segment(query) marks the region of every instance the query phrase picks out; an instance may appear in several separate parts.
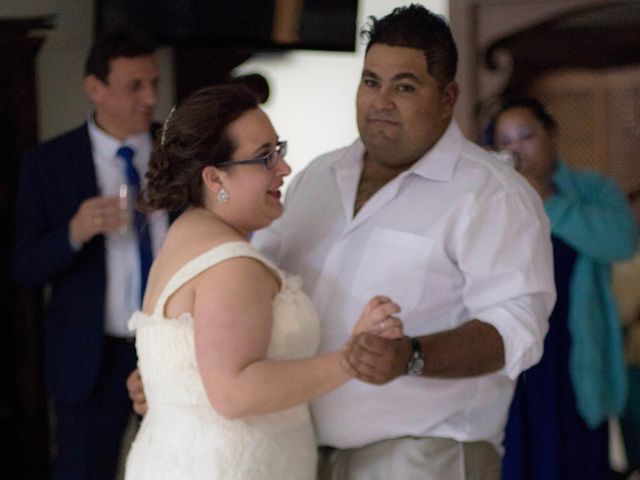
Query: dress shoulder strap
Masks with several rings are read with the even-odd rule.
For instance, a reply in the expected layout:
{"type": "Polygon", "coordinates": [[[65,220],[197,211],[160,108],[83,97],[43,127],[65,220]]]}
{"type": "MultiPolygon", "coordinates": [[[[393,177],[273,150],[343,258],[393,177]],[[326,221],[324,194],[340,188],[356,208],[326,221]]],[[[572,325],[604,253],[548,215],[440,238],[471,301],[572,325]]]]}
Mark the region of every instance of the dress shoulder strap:
{"type": "Polygon", "coordinates": [[[245,241],[235,241],[222,244],[215,247],[190,260],[177,271],[170,279],[165,286],[156,304],[154,311],[154,315],[164,316],[164,310],[167,300],[183,285],[204,271],[221,262],[228,259],[238,257],[248,257],[256,259],[267,266],[278,278],[282,285],[285,279],[283,273],[272,262],[267,259],[254,247],[249,243],[245,241]]]}

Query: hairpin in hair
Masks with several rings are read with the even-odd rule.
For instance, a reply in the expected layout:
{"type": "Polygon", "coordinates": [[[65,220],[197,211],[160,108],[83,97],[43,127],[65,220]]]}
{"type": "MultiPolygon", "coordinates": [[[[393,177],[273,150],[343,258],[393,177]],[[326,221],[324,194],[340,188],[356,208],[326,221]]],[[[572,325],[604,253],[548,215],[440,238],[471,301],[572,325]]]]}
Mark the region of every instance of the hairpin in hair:
{"type": "Polygon", "coordinates": [[[161,146],[164,146],[166,142],[166,134],[168,127],[169,122],[176,108],[177,107],[173,106],[170,111],[163,125],[161,135],[161,146]]]}

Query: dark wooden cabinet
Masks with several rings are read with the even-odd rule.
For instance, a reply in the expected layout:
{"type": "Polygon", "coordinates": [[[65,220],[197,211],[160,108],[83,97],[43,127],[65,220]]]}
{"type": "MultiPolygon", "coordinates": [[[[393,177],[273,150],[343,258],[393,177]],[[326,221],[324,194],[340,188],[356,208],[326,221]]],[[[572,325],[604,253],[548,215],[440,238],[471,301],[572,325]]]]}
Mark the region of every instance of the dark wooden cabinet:
{"type": "Polygon", "coordinates": [[[42,17],[29,19],[0,19],[0,223],[0,314],[3,318],[0,344],[0,478],[23,479],[48,479],[49,451],[47,405],[43,377],[43,368],[41,292],[18,288],[12,281],[10,272],[15,196],[21,158],[25,150],[38,142],[38,129],[36,79],[36,57],[45,38],[36,31],[52,28],[52,17],[42,17]]]}

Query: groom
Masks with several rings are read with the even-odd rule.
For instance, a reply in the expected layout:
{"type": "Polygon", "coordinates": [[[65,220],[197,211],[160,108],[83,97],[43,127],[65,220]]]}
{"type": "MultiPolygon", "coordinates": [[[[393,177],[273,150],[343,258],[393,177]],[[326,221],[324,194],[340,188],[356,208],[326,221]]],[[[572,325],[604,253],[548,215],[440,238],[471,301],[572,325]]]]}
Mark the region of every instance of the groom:
{"type": "MultiPolygon", "coordinates": [[[[321,451],[320,479],[371,480],[375,478],[428,479],[500,479],[502,437],[515,380],[522,371],[539,361],[555,295],[549,227],[540,200],[516,172],[497,164],[487,153],[465,139],[452,116],[459,89],[454,80],[458,53],[446,21],[419,5],[410,5],[372,22],[364,34],[369,38],[357,100],[357,119],[360,136],[352,145],[319,157],[297,176],[288,188],[284,215],[265,231],[257,232],[252,241],[285,270],[301,276],[323,322],[322,351],[335,350],[352,329],[347,319],[356,318],[359,306],[373,294],[386,294],[401,306],[405,332],[412,336],[390,341],[367,333],[354,338],[345,352],[351,373],[364,382],[351,382],[311,403],[321,451]]],[[[130,378],[130,396],[142,402],[140,383],[130,378]]]]}

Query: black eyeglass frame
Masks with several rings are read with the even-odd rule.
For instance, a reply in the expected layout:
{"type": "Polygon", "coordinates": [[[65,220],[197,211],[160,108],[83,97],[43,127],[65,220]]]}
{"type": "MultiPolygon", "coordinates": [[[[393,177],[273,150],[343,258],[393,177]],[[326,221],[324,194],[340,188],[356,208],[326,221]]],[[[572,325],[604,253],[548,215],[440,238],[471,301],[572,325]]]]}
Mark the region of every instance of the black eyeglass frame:
{"type": "Polygon", "coordinates": [[[217,167],[223,167],[235,165],[261,164],[267,169],[272,169],[275,167],[280,156],[284,157],[287,152],[287,140],[282,140],[277,142],[275,148],[267,154],[252,159],[244,160],[236,160],[228,161],[215,165],[217,167]]]}

